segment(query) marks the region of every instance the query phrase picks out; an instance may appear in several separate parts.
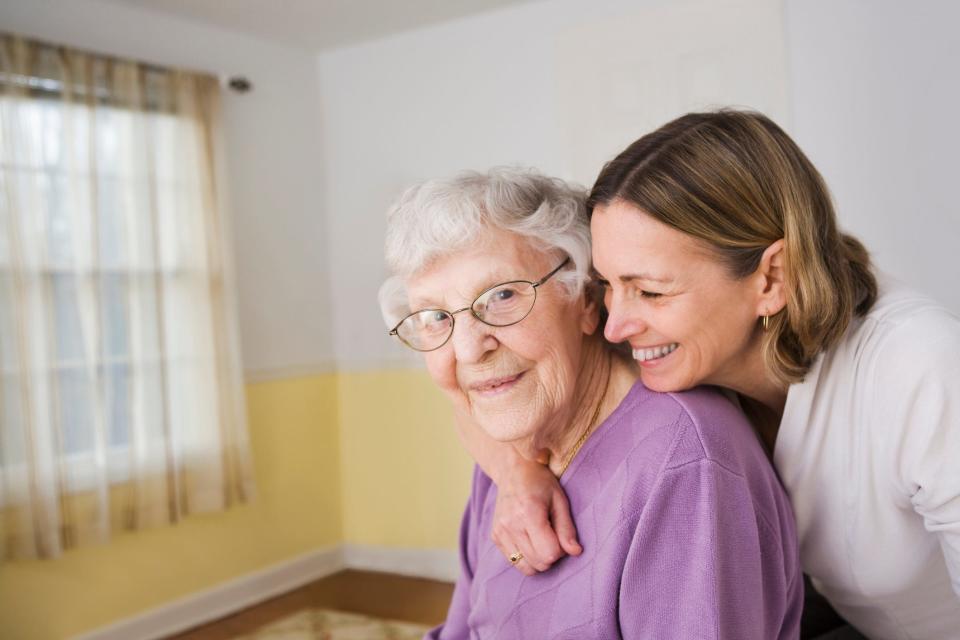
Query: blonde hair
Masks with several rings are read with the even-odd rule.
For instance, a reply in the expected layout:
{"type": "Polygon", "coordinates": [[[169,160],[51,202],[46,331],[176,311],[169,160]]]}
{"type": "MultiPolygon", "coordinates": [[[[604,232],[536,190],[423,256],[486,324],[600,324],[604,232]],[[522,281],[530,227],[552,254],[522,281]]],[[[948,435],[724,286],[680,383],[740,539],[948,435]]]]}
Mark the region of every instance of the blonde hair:
{"type": "Polygon", "coordinates": [[[877,297],[877,286],[866,248],[855,238],[839,231],[831,198],[822,177],[792,139],[770,119],[756,112],[726,110],[684,115],[636,141],[603,168],[588,199],[588,209],[617,200],[628,202],[656,219],[709,245],[738,279],[756,271],[764,251],[776,240],[784,239],[787,300],[785,309],[771,318],[763,337],[762,352],[769,375],[785,384],[801,381],[818,354],[838,343],[854,316],[868,312],[877,297]]]}

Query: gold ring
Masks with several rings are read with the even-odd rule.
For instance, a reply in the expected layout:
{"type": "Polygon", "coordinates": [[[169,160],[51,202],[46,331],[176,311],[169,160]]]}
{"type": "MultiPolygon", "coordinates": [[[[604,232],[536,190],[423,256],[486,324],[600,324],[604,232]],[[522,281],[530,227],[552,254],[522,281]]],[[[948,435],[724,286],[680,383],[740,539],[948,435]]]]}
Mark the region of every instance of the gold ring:
{"type": "Polygon", "coordinates": [[[523,559],[523,555],[520,551],[516,551],[508,557],[509,562],[513,565],[515,565],[523,559]]]}

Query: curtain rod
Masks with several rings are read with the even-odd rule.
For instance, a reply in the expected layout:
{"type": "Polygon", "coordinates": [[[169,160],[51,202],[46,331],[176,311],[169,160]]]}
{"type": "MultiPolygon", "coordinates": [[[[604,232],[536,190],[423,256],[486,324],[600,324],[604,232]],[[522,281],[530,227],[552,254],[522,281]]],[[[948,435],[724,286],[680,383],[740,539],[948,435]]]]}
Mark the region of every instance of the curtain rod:
{"type": "MultiPolygon", "coordinates": [[[[126,58],[115,54],[99,52],[80,47],[53,43],[39,38],[0,31],[0,39],[21,40],[35,46],[56,50],[61,52],[74,51],[78,53],[111,61],[126,62],[131,62],[146,70],[161,73],[167,73],[178,70],[184,72],[210,76],[216,78],[220,86],[231,90],[236,93],[243,94],[252,91],[254,85],[245,75],[233,75],[180,67],[176,65],[166,66],[161,64],[126,58]]],[[[25,84],[22,80],[13,79],[7,74],[0,72],[0,81],[12,84],[25,84]]],[[[50,87],[36,85],[31,82],[27,84],[33,88],[50,89],[50,87]]],[[[38,79],[44,82],[58,82],[51,79],[38,79]]]]}

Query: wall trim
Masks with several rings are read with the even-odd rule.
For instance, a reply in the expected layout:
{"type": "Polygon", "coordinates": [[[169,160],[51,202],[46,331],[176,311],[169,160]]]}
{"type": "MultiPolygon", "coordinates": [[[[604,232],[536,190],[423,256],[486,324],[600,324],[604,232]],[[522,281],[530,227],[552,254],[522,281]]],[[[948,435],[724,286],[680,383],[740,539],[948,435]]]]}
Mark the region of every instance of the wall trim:
{"type": "Polygon", "coordinates": [[[153,640],[172,635],[223,617],[337,572],[343,568],[343,554],[340,546],[316,550],[226,582],[86,633],[74,636],[72,640],[129,640],[134,639],[153,640]]]}
{"type": "Polygon", "coordinates": [[[460,569],[458,552],[453,550],[380,547],[363,545],[345,544],[342,549],[345,564],[348,568],[383,572],[450,582],[456,582],[460,569]]]}
{"type": "Polygon", "coordinates": [[[397,548],[345,544],[319,549],[220,584],[100,628],[75,636],[71,640],[157,640],[216,620],[345,569],[375,571],[454,582],[459,574],[458,553],[451,550],[397,548]]]}
{"type": "Polygon", "coordinates": [[[245,369],[243,373],[243,380],[247,384],[285,380],[335,374],[352,373],[364,373],[388,371],[427,371],[422,360],[414,360],[410,358],[399,358],[397,359],[384,359],[373,361],[350,361],[338,362],[332,361],[310,365],[296,365],[267,368],[245,369]]]}
{"type": "Polygon", "coordinates": [[[408,349],[409,353],[402,353],[395,356],[384,355],[378,358],[363,358],[345,357],[339,358],[336,362],[337,371],[341,373],[361,373],[383,371],[426,371],[426,367],[422,357],[417,353],[408,349]]]}
{"type": "Polygon", "coordinates": [[[312,364],[292,365],[272,367],[245,369],[243,373],[244,382],[248,384],[254,383],[310,377],[333,374],[337,372],[337,364],[331,360],[312,364]]]}

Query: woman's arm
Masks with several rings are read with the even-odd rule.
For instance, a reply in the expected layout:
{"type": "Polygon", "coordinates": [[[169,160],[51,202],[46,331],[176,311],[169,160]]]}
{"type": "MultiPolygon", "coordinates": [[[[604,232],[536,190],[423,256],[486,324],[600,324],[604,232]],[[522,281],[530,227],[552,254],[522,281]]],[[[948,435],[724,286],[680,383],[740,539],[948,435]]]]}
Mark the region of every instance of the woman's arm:
{"type": "Polygon", "coordinates": [[[526,575],[546,570],[565,554],[578,555],[582,550],[578,542],[567,499],[557,479],[547,467],[520,455],[512,445],[493,440],[467,416],[458,411],[456,415],[457,428],[465,447],[478,464],[497,486],[498,490],[492,533],[492,539],[506,558],[518,550],[524,557],[515,567],[526,575]]]}
{"type": "Polygon", "coordinates": [[[900,491],[909,498],[914,510],[923,520],[925,529],[938,538],[955,595],[960,599],[960,323],[954,317],[945,314],[936,318],[926,317],[915,320],[917,326],[903,325],[890,332],[876,363],[877,380],[873,388],[877,417],[893,446],[895,466],[900,491]]]}

